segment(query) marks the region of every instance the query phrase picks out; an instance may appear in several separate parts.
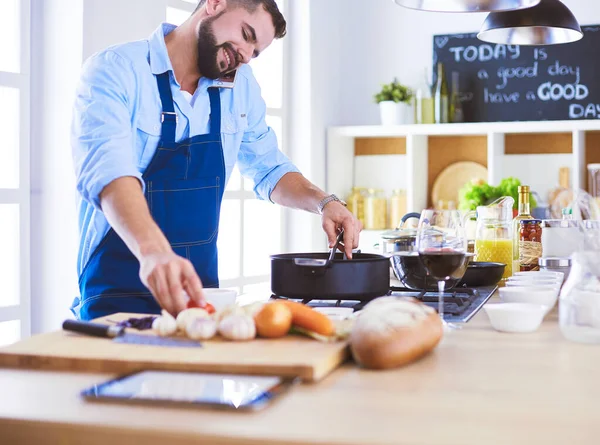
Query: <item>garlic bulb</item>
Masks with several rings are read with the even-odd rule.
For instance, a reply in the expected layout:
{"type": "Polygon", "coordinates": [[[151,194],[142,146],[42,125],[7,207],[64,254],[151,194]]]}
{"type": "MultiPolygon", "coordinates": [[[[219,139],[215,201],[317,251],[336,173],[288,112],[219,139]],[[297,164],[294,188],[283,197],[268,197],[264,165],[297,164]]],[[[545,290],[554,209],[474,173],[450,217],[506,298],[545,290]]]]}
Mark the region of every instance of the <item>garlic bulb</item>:
{"type": "Polygon", "coordinates": [[[210,318],[210,316],[206,310],[199,308],[189,308],[191,309],[186,309],[180,312],[177,316],[176,322],[178,331],[186,332],[186,327],[189,322],[197,318],[210,318]]]}
{"type": "Polygon", "coordinates": [[[175,318],[165,310],[162,310],[162,315],[156,318],[153,322],[152,326],[152,330],[160,336],[169,336],[173,334],[177,331],[177,324],[175,318]]]}
{"type": "Polygon", "coordinates": [[[219,322],[225,318],[231,315],[242,315],[247,314],[242,307],[236,304],[232,304],[227,306],[226,306],[220,310],[213,314],[213,319],[214,318],[219,322]]]}
{"type": "Polygon", "coordinates": [[[186,334],[190,339],[197,340],[207,340],[211,338],[216,335],[217,329],[217,322],[211,318],[193,318],[186,323],[185,330],[186,334]]]}
{"type": "Polygon", "coordinates": [[[235,314],[233,315],[228,315],[220,321],[218,328],[220,334],[225,338],[231,340],[249,340],[255,338],[256,334],[256,329],[254,321],[251,316],[235,314]]]}

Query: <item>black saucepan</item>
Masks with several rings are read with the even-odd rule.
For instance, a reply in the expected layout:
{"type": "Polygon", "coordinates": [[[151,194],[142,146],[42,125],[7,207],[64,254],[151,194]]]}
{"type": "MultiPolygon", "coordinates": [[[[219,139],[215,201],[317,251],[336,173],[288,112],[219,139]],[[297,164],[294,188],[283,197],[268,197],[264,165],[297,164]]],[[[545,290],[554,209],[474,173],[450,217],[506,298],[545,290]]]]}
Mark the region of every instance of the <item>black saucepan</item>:
{"type": "Polygon", "coordinates": [[[303,253],[281,254],[271,256],[271,291],[278,296],[307,299],[311,298],[367,300],[388,294],[390,283],[390,277],[389,273],[390,261],[386,256],[366,253],[353,253],[353,259],[346,259],[345,254],[336,252],[343,234],[339,234],[336,244],[329,253],[303,253]]]}

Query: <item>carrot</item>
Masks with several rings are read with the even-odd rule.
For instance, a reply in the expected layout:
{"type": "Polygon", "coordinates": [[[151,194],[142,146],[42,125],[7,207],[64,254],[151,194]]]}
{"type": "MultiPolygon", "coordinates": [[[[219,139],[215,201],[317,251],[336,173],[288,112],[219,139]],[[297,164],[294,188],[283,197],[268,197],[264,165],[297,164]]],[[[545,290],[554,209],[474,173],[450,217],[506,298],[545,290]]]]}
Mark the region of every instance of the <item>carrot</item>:
{"type": "Polygon", "coordinates": [[[287,300],[279,300],[289,307],[292,313],[292,324],[301,328],[326,336],[332,336],[335,332],[335,327],[331,319],[330,319],[324,314],[315,310],[304,304],[287,300]]]}

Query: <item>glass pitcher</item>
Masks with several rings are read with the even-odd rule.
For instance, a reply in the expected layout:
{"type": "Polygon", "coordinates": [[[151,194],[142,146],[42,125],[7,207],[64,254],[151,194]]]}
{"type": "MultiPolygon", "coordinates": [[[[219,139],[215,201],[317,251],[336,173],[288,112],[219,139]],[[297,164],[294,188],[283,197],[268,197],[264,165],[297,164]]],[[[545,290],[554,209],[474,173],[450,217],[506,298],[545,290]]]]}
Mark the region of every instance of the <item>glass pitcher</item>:
{"type": "Polygon", "coordinates": [[[468,212],[464,217],[469,218],[476,215],[477,219],[477,223],[475,237],[475,253],[476,261],[481,262],[496,262],[506,264],[503,280],[513,275],[512,266],[513,244],[512,233],[512,226],[514,199],[511,197],[502,197],[486,206],[479,206],[476,211],[468,212]]]}

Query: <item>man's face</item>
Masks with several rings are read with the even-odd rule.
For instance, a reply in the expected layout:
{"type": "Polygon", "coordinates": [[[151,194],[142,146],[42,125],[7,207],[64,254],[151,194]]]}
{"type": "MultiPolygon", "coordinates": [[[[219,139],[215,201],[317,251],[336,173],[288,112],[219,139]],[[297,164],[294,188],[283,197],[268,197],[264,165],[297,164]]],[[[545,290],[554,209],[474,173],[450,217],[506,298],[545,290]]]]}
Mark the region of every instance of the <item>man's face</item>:
{"type": "Polygon", "coordinates": [[[198,35],[198,69],[202,75],[211,79],[218,78],[237,69],[242,63],[247,63],[270,45],[274,38],[275,31],[271,16],[260,4],[253,14],[240,7],[234,8],[230,7],[215,16],[206,18],[199,24],[198,35]]]}

